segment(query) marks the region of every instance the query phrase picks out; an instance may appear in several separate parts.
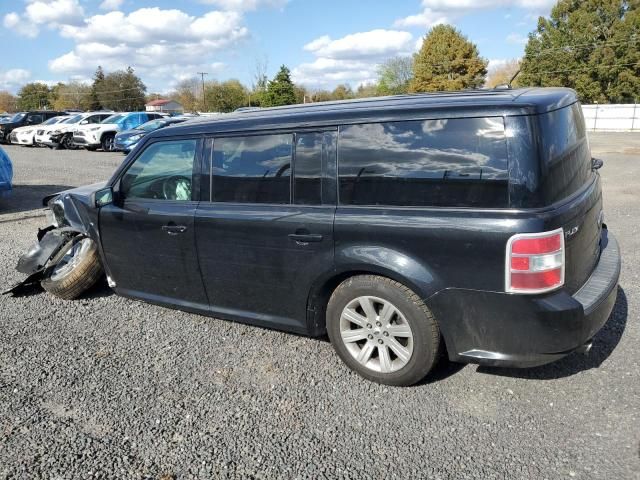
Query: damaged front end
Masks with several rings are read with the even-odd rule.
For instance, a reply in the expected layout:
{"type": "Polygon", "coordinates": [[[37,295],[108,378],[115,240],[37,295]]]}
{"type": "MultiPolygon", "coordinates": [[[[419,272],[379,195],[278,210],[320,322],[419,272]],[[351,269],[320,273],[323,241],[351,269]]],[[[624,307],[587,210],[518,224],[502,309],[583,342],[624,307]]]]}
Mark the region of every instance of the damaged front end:
{"type": "Polygon", "coordinates": [[[50,268],[56,264],[58,255],[69,243],[85,237],[98,241],[97,220],[97,212],[93,205],[92,195],[102,184],[78,188],[43,198],[43,205],[47,207],[46,214],[49,226],[38,230],[37,240],[26,253],[19,258],[16,268],[19,272],[28,276],[24,279],[1,293],[10,294],[19,295],[45,278],[50,268]]]}

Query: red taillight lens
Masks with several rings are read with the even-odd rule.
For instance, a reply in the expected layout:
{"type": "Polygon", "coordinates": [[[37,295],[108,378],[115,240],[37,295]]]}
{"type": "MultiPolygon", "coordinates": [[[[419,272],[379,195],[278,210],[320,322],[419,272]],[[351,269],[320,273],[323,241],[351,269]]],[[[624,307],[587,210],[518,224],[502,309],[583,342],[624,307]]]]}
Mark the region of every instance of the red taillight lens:
{"type": "Polygon", "coordinates": [[[565,257],[564,252],[564,236],[562,228],[551,232],[528,234],[516,234],[507,242],[507,251],[505,285],[505,291],[515,293],[527,293],[532,294],[546,292],[562,286],[564,282],[565,257]]]}

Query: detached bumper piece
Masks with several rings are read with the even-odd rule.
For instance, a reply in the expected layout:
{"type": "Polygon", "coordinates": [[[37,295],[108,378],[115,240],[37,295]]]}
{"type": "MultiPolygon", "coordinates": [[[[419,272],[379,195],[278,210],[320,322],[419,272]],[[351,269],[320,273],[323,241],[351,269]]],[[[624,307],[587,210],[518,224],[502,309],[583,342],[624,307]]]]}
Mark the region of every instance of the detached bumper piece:
{"type": "Polygon", "coordinates": [[[27,275],[25,279],[1,293],[19,295],[25,292],[33,285],[41,281],[50,261],[62,248],[66,244],[79,233],[65,228],[59,229],[51,226],[38,231],[38,243],[34,244],[18,261],[16,270],[27,275]]]}

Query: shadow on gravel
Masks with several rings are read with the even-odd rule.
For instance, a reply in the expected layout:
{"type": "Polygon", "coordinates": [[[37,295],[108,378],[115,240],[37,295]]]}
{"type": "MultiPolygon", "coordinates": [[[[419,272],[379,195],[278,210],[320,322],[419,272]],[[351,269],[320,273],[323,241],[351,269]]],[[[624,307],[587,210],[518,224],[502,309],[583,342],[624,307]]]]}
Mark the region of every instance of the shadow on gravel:
{"type": "MultiPolygon", "coordinates": [[[[42,200],[45,196],[76,187],[64,185],[22,185],[18,184],[13,186],[12,194],[6,198],[0,199],[0,215],[7,214],[17,213],[40,209],[44,208],[42,204],[42,200]]],[[[4,223],[1,219],[0,223],[4,223]]]]}
{"type": "Polygon", "coordinates": [[[612,313],[604,327],[597,333],[593,340],[593,346],[588,355],[574,353],[551,364],[527,369],[519,369],[479,366],[476,372],[525,379],[547,380],[568,377],[583,371],[599,367],[609,357],[620,341],[626,327],[628,312],[627,298],[624,289],[619,286],[615,305],[612,313]]]}

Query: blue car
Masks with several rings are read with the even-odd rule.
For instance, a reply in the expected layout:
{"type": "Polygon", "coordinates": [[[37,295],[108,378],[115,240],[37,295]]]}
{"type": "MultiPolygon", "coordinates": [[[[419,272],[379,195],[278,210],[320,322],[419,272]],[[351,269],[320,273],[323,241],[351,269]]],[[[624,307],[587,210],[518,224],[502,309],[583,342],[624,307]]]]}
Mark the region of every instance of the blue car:
{"type": "Polygon", "coordinates": [[[0,146],[0,197],[7,196],[12,189],[12,182],[13,172],[11,160],[4,150],[0,146]]]}
{"type": "Polygon", "coordinates": [[[123,131],[116,134],[114,148],[115,150],[124,152],[125,154],[130,152],[144,136],[156,130],[172,125],[184,122],[190,118],[181,116],[179,117],[170,117],[158,119],[147,122],[132,129],[123,131]]]}

